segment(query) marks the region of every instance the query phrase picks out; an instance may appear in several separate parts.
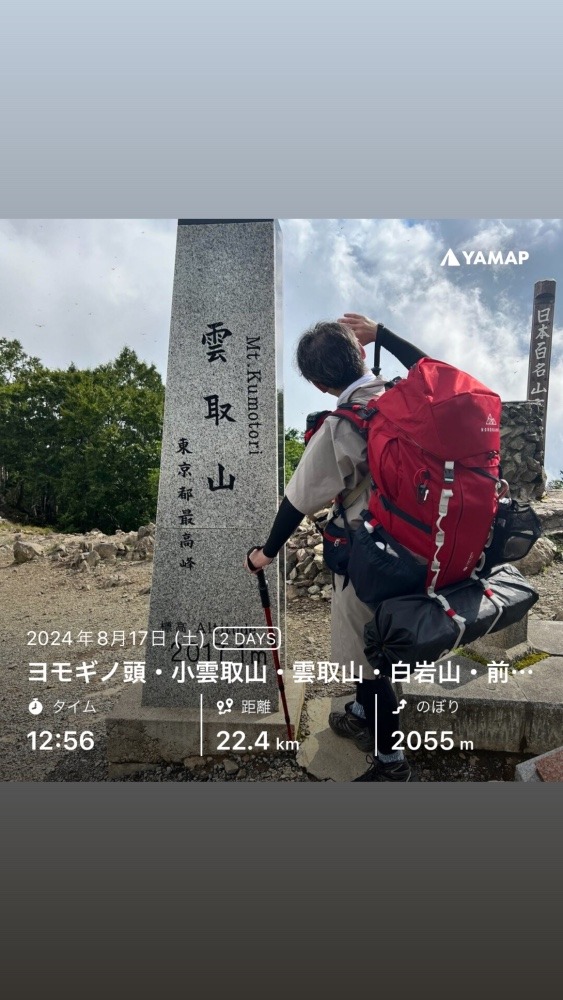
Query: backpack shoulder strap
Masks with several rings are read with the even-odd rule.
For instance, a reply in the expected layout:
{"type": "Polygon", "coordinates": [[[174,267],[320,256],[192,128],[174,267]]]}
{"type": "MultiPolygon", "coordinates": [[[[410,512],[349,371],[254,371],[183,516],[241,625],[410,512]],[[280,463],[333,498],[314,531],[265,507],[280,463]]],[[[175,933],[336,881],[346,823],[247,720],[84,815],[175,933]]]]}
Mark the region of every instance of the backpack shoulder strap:
{"type": "Polygon", "coordinates": [[[367,436],[367,424],[369,420],[378,410],[374,407],[367,407],[357,403],[348,404],[344,403],[328,415],[347,420],[365,439],[367,436]]]}
{"type": "Polygon", "coordinates": [[[339,504],[346,511],[371,484],[371,476],[368,472],[358,485],[345,495],[344,501],[339,504]]]}

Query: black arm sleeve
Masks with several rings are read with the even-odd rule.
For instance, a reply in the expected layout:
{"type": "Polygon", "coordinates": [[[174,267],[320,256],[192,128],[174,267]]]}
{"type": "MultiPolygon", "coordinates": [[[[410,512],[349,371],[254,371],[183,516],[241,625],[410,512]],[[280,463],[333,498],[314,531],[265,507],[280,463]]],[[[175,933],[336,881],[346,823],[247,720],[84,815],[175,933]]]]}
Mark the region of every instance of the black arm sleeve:
{"type": "Polygon", "coordinates": [[[410,368],[419,360],[424,357],[429,356],[405,340],[400,338],[382,324],[378,327],[377,344],[383,347],[395,356],[406,368],[410,368]]]}
{"type": "Polygon", "coordinates": [[[265,556],[273,559],[300,523],[305,514],[296,509],[284,495],[271,529],[270,534],[262,550],[265,556]]]}

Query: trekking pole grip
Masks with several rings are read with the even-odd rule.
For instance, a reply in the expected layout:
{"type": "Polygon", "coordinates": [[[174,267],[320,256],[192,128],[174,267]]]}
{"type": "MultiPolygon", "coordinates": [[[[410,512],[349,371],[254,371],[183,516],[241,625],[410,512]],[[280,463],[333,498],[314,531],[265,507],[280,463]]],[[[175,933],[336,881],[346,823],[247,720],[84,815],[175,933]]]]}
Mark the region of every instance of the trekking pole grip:
{"type": "Polygon", "coordinates": [[[255,550],[256,546],[254,546],[248,550],[247,557],[247,561],[250,568],[252,570],[256,573],[258,581],[259,591],[262,606],[265,610],[270,607],[269,593],[264,571],[263,569],[257,570],[250,558],[250,554],[255,550]]]}

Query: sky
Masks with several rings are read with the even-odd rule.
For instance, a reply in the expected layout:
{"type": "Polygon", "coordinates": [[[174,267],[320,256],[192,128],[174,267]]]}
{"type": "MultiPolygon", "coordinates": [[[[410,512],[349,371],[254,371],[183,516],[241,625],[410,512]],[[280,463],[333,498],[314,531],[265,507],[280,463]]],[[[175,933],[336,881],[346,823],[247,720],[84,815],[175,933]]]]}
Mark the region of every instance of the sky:
{"type": "MultiPolygon", "coordinates": [[[[557,282],[547,430],[546,467],[548,478],[556,478],[563,467],[563,220],[504,220],[282,219],[285,426],[303,429],[307,412],[333,407],[333,397],[322,395],[298,375],[293,358],[299,334],[320,319],[336,319],[346,311],[365,313],[430,354],[470,372],[506,400],[526,399],[533,288],[535,281],[553,277],[557,282]],[[461,251],[526,251],[530,258],[521,265],[465,264],[461,251]],[[463,260],[460,267],[439,266],[449,247],[463,260]]],[[[18,220],[0,220],[0,337],[19,340],[27,353],[38,356],[48,368],[92,367],[115,358],[123,346],[129,346],[146,362],[155,364],[165,381],[175,252],[176,220],[18,220]]],[[[383,351],[382,367],[385,377],[405,373],[399,363],[383,351]]]]}

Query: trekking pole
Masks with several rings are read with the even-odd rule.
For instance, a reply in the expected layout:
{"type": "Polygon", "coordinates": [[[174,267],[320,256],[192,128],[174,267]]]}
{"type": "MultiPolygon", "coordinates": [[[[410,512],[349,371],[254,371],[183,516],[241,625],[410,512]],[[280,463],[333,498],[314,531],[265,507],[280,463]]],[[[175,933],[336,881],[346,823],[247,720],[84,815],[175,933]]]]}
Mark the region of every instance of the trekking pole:
{"type": "Polygon", "coordinates": [[[372,369],[374,376],[379,377],[381,372],[380,361],[380,356],[381,348],[376,339],[374,347],[374,365],[372,369]]]}
{"type": "MultiPolygon", "coordinates": [[[[247,560],[248,566],[257,574],[260,597],[267,624],[270,629],[273,628],[270,599],[268,587],[263,568],[256,571],[256,568],[251,561],[250,554],[257,546],[253,546],[247,553],[247,560]]],[[[289,740],[293,740],[293,734],[289,716],[282,673],[277,648],[271,650],[273,656],[278,686],[282,702],[289,740]]]]}

